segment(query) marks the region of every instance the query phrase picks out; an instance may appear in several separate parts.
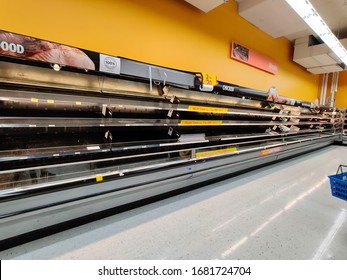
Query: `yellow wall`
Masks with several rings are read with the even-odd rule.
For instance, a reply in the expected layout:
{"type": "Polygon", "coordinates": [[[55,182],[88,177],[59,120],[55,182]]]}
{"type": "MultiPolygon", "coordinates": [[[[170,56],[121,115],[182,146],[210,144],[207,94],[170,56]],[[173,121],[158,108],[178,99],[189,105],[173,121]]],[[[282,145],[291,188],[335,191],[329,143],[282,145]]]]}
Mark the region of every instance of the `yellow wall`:
{"type": "Polygon", "coordinates": [[[338,90],[335,97],[335,106],[339,108],[347,108],[347,71],[344,71],[339,73],[338,88],[338,90]]]}
{"type": "Polygon", "coordinates": [[[261,31],[237,15],[237,6],[234,0],[220,6],[207,14],[203,13],[182,0],[61,0],[57,1],[37,0],[26,1],[22,0],[11,1],[7,0],[0,0],[1,4],[0,15],[0,29],[36,37],[108,54],[125,57],[146,62],[189,71],[200,71],[216,74],[219,80],[266,91],[272,85],[278,86],[279,94],[312,102],[317,96],[319,91],[319,76],[310,74],[303,68],[292,62],[292,46],[285,38],[275,39],[261,31]],[[262,53],[277,61],[279,65],[279,71],[278,75],[272,75],[230,59],[230,44],[233,40],[262,53]]]}

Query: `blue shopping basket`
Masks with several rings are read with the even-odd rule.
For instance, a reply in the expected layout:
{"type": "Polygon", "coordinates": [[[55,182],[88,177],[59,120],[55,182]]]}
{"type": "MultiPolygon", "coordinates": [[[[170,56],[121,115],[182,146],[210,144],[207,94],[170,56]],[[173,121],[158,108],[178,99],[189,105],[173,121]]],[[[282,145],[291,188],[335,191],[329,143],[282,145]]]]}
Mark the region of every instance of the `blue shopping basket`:
{"type": "Polygon", "coordinates": [[[347,201],[347,172],[343,172],[343,167],[347,167],[346,165],[339,165],[339,166],[337,170],[336,175],[332,175],[328,176],[330,180],[330,181],[332,196],[342,199],[346,201],[347,201]]]}

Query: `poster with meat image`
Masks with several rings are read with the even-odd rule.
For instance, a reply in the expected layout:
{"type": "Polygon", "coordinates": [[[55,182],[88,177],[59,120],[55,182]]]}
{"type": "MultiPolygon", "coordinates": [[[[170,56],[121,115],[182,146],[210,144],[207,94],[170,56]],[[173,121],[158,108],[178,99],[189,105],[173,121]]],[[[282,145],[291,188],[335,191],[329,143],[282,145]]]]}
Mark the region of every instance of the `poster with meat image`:
{"type": "Polygon", "coordinates": [[[279,65],[272,59],[254,50],[235,42],[232,42],[231,47],[231,58],[238,61],[267,72],[275,75],[276,74],[278,73],[279,65]]]}
{"type": "Polygon", "coordinates": [[[30,37],[12,33],[0,30],[0,55],[9,56],[11,57],[44,62],[66,66],[79,68],[87,70],[95,70],[96,68],[95,62],[86,54],[88,52],[76,48],[30,37]]]}

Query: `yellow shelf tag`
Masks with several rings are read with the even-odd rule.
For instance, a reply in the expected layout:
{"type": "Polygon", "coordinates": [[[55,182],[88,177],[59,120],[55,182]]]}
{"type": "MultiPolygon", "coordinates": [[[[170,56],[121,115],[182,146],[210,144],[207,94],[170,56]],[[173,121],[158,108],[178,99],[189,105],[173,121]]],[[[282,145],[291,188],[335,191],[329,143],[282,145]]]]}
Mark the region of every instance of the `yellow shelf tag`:
{"type": "Polygon", "coordinates": [[[213,150],[201,152],[197,152],[196,154],[196,158],[201,158],[213,156],[217,155],[221,155],[231,153],[233,153],[237,151],[237,148],[235,147],[229,147],[229,148],[213,150]]]}
{"type": "Polygon", "coordinates": [[[228,108],[209,107],[203,106],[197,106],[192,105],[188,106],[188,111],[196,112],[200,112],[217,113],[226,113],[228,112],[228,108]]]}
{"type": "Polygon", "coordinates": [[[213,85],[213,86],[217,85],[218,81],[217,83],[217,77],[216,75],[202,72],[202,76],[203,78],[202,83],[206,85],[213,85]]]}
{"type": "Polygon", "coordinates": [[[181,126],[218,126],[222,125],[222,120],[181,120],[179,124],[181,126]]]}
{"type": "Polygon", "coordinates": [[[97,174],[99,175],[96,175],[96,182],[100,182],[103,181],[103,176],[101,174],[97,174]]]}

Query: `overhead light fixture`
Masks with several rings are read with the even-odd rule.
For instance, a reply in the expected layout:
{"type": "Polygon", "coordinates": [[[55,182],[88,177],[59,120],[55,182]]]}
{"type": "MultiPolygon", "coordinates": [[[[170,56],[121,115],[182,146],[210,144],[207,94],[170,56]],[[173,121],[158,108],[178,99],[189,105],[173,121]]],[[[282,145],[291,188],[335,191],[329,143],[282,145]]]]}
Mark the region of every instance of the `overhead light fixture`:
{"type": "Polygon", "coordinates": [[[285,0],[291,7],[309,26],[316,34],[332,51],[340,59],[343,64],[347,65],[347,51],[341,43],[332,32],[328,26],[321,17],[312,5],[309,0],[285,0]]]}
{"type": "Polygon", "coordinates": [[[56,71],[60,71],[62,67],[63,66],[61,66],[58,64],[54,64],[52,65],[51,63],[51,67],[56,71]]]}

